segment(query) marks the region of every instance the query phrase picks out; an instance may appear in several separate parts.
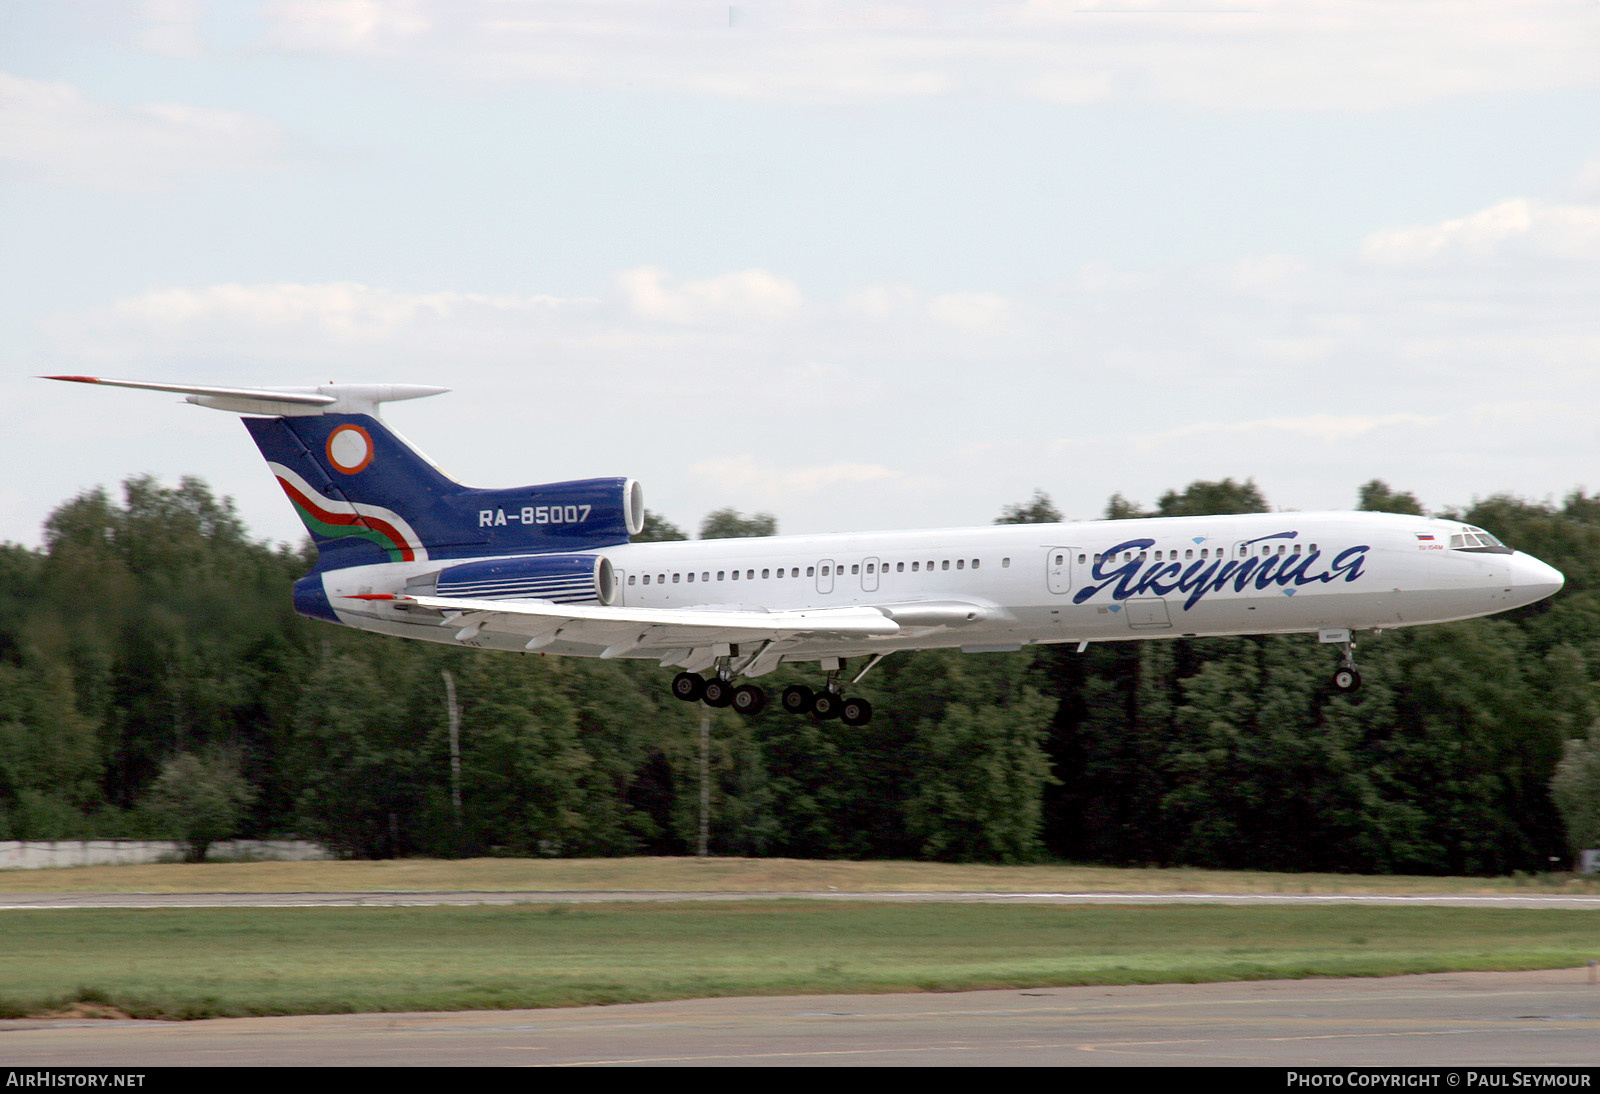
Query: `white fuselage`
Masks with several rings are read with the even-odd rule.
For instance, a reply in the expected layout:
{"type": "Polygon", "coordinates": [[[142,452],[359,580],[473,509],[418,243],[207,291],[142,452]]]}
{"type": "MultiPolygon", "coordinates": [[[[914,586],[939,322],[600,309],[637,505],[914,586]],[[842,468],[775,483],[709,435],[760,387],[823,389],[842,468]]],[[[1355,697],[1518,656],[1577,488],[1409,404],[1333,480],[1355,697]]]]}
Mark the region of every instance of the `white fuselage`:
{"type": "MultiPolygon", "coordinates": [[[[863,606],[879,609],[902,625],[898,633],[881,637],[799,638],[784,642],[782,662],[868,655],[903,649],[955,647],[974,652],[1019,648],[1029,644],[1270,633],[1355,631],[1450,621],[1503,611],[1550,596],[1564,583],[1560,572],[1523,553],[1450,547],[1467,526],[1452,521],[1378,513],[1280,513],[631,544],[602,548],[618,575],[613,605],[644,608],[766,611],[863,606]]],[[[343,598],[362,593],[402,593],[450,561],[372,565],[327,573],[324,587],[341,621],[357,628],[453,643],[467,640],[435,618],[410,619],[380,604],[343,598]]],[[[525,649],[526,634],[496,632],[491,623],[465,644],[510,650],[525,649]]],[[[579,641],[557,641],[543,648],[548,653],[597,657],[602,649],[579,641]]],[[[626,656],[659,657],[643,648],[626,656]]]]}

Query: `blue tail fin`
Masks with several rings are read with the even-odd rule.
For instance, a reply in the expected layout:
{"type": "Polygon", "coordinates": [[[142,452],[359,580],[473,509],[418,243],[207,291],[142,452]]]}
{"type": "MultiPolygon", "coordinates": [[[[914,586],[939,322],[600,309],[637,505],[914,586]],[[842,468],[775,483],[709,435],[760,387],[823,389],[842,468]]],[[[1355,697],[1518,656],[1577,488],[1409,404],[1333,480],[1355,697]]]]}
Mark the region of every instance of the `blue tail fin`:
{"type": "Polygon", "coordinates": [[[636,481],[622,478],[591,479],[499,490],[465,487],[446,476],[373,415],[324,413],[318,415],[244,419],[245,424],[320,549],[319,571],[375,563],[586,550],[623,542],[642,527],[642,494],[636,481]]]}

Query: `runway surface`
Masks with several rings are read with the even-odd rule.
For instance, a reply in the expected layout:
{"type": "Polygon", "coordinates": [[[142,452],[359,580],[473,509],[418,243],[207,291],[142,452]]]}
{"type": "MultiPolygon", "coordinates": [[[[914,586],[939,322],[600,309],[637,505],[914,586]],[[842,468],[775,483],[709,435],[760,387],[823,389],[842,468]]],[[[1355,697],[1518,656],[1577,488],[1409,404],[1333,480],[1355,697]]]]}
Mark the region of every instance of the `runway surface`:
{"type": "Polygon", "coordinates": [[[1323,980],[1019,990],[914,995],[733,998],[572,1009],[223,1019],[182,1023],[76,1020],[0,1021],[0,1059],[11,1066],[313,1065],[461,1066],[886,1065],[991,1066],[1089,1065],[1435,1066],[1458,1071],[1476,1066],[1593,1066],[1600,1056],[1600,987],[1590,984],[1588,970],[1445,974],[1362,980],[1323,980]]]}
{"type": "Polygon", "coordinates": [[[568,903],[806,900],[911,903],[1087,904],[1357,905],[1600,909],[1600,896],[1524,895],[1406,895],[1051,892],[864,891],[852,892],[835,890],[758,892],[740,891],[531,891],[393,891],[147,894],[143,893],[0,893],[0,910],[87,908],[314,907],[493,905],[568,903]]]}

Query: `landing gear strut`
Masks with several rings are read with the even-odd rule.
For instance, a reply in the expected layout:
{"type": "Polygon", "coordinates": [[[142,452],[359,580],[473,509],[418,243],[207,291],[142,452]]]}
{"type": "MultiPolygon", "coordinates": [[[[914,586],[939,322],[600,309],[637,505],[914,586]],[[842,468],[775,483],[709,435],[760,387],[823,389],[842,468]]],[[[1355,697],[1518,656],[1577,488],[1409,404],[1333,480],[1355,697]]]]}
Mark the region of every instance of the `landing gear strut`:
{"type": "Polygon", "coordinates": [[[1332,675],[1332,685],[1335,690],[1346,694],[1356,692],[1361,687],[1361,676],[1356,667],[1354,655],[1355,643],[1353,639],[1344,643],[1345,647],[1342,664],[1332,675]]]}

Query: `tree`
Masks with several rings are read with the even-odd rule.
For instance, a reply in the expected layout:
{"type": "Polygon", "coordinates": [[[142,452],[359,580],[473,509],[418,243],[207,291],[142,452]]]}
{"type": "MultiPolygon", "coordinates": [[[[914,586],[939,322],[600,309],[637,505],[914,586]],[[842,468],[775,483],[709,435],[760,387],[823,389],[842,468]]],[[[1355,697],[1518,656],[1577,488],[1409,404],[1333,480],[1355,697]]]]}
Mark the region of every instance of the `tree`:
{"type": "Polygon", "coordinates": [[[1358,488],[1358,509],[1364,511],[1382,512],[1422,516],[1426,514],[1416,496],[1410,492],[1395,492],[1383,481],[1374,479],[1358,488]]]}
{"type": "Polygon", "coordinates": [[[1120,493],[1115,493],[1108,500],[1103,519],[1112,520],[1135,519],[1156,515],[1139,506],[1136,502],[1130,500],[1120,493]]]}
{"type": "Polygon", "coordinates": [[[1052,501],[1049,495],[1042,490],[1036,488],[1031,499],[1025,503],[1014,503],[1006,505],[994,523],[1002,525],[1011,524],[1029,524],[1058,523],[1063,520],[1062,514],[1052,501]]]}
{"type": "Polygon", "coordinates": [[[1042,821],[1043,788],[1053,781],[1043,746],[1055,704],[1031,689],[1023,689],[1007,701],[979,704],[951,703],[937,721],[928,720],[918,727],[918,745],[923,767],[905,811],[910,835],[921,840],[921,854],[934,859],[1021,862],[1036,859],[1043,850],[1039,837],[1042,821]]]}
{"type": "Polygon", "coordinates": [[[699,539],[720,539],[775,536],[778,531],[777,518],[769,513],[756,513],[746,517],[731,507],[716,510],[706,516],[700,527],[699,539]]]}
{"type": "Polygon", "coordinates": [[[1218,515],[1269,512],[1269,506],[1252,479],[1239,484],[1230,477],[1219,481],[1194,481],[1181,493],[1170,491],[1160,498],[1156,515],[1162,517],[1218,515]]]}
{"type": "Polygon", "coordinates": [[[1550,781],[1551,794],[1565,825],[1569,847],[1575,861],[1583,850],[1600,846],[1600,720],[1589,726],[1586,738],[1564,741],[1565,753],[1550,781]]]}
{"type": "Polygon", "coordinates": [[[149,792],[150,804],[189,844],[189,861],[203,862],[209,845],[237,834],[247,807],[256,794],[240,774],[238,755],[213,747],[200,753],[185,753],[167,760],[149,792]]]}
{"type": "Polygon", "coordinates": [[[638,535],[630,537],[632,542],[651,542],[682,541],[690,538],[679,527],[658,514],[646,509],[642,530],[638,535]]]}

